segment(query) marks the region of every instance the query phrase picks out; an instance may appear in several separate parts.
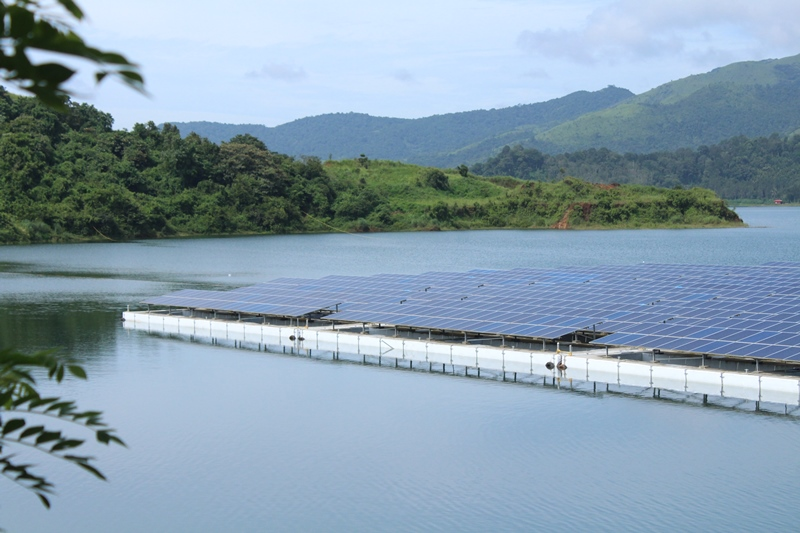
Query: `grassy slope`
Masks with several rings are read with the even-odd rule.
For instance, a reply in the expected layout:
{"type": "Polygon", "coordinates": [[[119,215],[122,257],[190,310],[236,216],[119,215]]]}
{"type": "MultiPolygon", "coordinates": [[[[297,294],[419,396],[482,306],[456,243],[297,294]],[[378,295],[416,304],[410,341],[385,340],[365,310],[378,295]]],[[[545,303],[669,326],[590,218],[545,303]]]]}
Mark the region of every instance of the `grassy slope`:
{"type": "Polygon", "coordinates": [[[327,222],[327,227],[317,227],[317,231],[328,231],[333,228],[349,231],[393,231],[439,229],[520,228],[639,228],[735,226],[743,223],[713,192],[705,189],[673,190],[631,185],[618,186],[596,185],[570,177],[555,183],[542,183],[506,178],[463,177],[456,173],[447,173],[450,190],[438,190],[425,185],[424,176],[429,169],[413,165],[386,161],[371,161],[368,168],[361,168],[357,161],[326,162],[326,167],[337,189],[368,187],[382,198],[382,204],[367,216],[356,220],[334,219],[327,222]]]}
{"type": "MultiPolygon", "coordinates": [[[[305,214],[302,221],[287,231],[297,233],[349,232],[480,229],[504,228],[517,229],[602,229],[720,227],[741,226],[742,222],[714,193],[706,189],[674,190],[635,185],[612,186],[594,184],[568,177],[558,182],[548,183],[518,180],[510,177],[483,178],[472,175],[464,177],[454,172],[447,174],[450,187],[443,191],[426,185],[425,175],[433,169],[389,161],[371,161],[366,169],[356,159],[326,163],[325,168],[340,199],[356,191],[370,191],[368,196],[379,199],[362,216],[350,217],[339,214],[323,218],[305,214]]],[[[8,221],[22,237],[8,242],[49,242],[51,238],[37,239],[29,230],[31,221],[8,221]]],[[[58,242],[105,240],[102,235],[83,236],[64,234],[59,236],[58,242]]],[[[218,232],[194,232],[184,228],[171,234],[184,237],[223,234],[218,232]]],[[[261,232],[245,229],[233,230],[224,234],[252,234],[261,232]]]]}

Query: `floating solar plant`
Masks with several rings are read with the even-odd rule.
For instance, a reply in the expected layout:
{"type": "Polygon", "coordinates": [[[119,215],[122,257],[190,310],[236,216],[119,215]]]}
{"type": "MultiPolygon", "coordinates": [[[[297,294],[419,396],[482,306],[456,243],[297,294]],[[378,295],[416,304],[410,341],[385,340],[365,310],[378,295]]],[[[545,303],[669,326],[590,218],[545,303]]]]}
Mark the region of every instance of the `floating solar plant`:
{"type": "Polygon", "coordinates": [[[429,272],[417,275],[382,274],[373,276],[330,276],[318,279],[284,278],[228,291],[185,290],[146,300],[147,304],[297,318],[322,314],[337,322],[373,323],[465,333],[503,335],[531,338],[555,339],[583,332],[606,336],[595,340],[594,344],[772,359],[800,360],[800,262],[774,262],[759,266],[668,265],[652,264],[622,265],[552,269],[520,268],[509,270],[478,269],[465,272],[429,272]]]}

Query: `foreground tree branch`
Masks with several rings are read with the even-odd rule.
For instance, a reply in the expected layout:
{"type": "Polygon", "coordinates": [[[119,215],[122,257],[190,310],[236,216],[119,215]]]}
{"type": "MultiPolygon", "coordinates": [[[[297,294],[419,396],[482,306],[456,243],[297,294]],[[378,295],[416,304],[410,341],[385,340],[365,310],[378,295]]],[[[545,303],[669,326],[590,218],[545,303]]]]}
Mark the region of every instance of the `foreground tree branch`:
{"type": "Polygon", "coordinates": [[[67,373],[80,379],[86,379],[86,374],[81,366],[67,363],[49,352],[40,352],[30,356],[10,349],[2,349],[0,353],[0,473],[9,480],[37,495],[46,508],[50,507],[48,496],[52,494],[54,486],[43,476],[32,470],[34,465],[18,462],[14,453],[8,453],[9,449],[29,449],[73,464],[102,480],[107,479],[93,463],[95,458],[87,455],[77,455],[73,452],[84,444],[86,440],[68,435],[62,431],[50,429],[45,425],[49,419],[64,422],[78,430],[93,435],[97,441],[107,445],[113,443],[125,446],[124,442],[103,422],[101,411],[79,411],[75,402],[55,397],[42,397],[37,390],[37,384],[33,375],[35,369],[45,370],[48,379],[60,383],[67,373]]]}
{"type": "Polygon", "coordinates": [[[30,53],[43,52],[49,55],[62,55],[90,62],[95,65],[95,78],[98,83],[110,75],[138,91],[144,92],[144,81],[138,66],[119,53],[101,50],[88,45],[73,29],[71,23],[83,21],[84,13],[73,0],[53,0],[49,2],[37,0],[0,0],[0,75],[2,79],[35,96],[48,106],[64,111],[69,94],[64,85],[75,74],[75,70],[57,61],[35,62],[31,60],[30,53]]]}

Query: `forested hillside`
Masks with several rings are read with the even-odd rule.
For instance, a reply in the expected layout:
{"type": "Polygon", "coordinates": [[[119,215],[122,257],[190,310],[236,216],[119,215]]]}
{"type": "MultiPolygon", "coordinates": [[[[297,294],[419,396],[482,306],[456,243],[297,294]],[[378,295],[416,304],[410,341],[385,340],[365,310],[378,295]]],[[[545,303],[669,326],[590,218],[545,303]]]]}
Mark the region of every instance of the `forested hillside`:
{"type": "Polygon", "coordinates": [[[28,98],[13,96],[0,89],[0,243],[148,238],[177,235],[351,231],[379,231],[483,228],[612,227],[670,227],[741,224],[736,215],[708,190],[675,191],[645,187],[613,187],[593,185],[574,178],[542,184],[508,178],[486,179],[469,174],[465,166],[450,172],[389,161],[374,161],[366,157],[327,163],[313,157],[298,159],[273,152],[252,135],[240,135],[218,145],[193,133],[184,139],[173,125],[136,124],[131,131],[114,131],[112,117],[86,104],[69,103],[69,112],[57,113],[28,98]]]}
{"type": "Polygon", "coordinates": [[[335,197],[319,159],[297,160],[269,151],[254,137],[241,136],[219,146],[194,134],[182,139],[176,127],[167,125],[160,129],[152,123],[138,124],[130,131],[112,131],[112,117],[86,104],[69,103],[69,113],[56,113],[30,98],[12,96],[0,88],[0,242],[30,242],[89,238],[112,239],[187,234],[218,234],[245,231],[290,231],[300,227],[305,213],[327,216],[335,197]]]}
{"type": "Polygon", "coordinates": [[[630,91],[613,86],[596,92],[580,91],[564,97],[541,103],[521,105],[508,108],[462,112],[415,119],[375,117],[358,113],[338,113],[305,118],[271,128],[258,125],[235,125],[204,122],[174,123],[184,133],[194,132],[215,142],[226,141],[238,134],[248,133],[262,140],[270,149],[297,156],[311,155],[326,159],[346,159],[365,154],[374,159],[388,159],[447,168],[463,163],[484,159],[507,144],[530,137],[534,134],[593,111],[607,108],[634,96],[630,91]]]}
{"type": "Polygon", "coordinates": [[[800,129],[800,55],[782,59],[737,63],[700,75],[693,76],[663,85],[609,109],[588,114],[539,134],[527,144],[551,153],[606,147],[613,151],[642,153],[714,144],[735,136],[759,137],[774,134],[787,135],[800,129]]]}
{"type": "Polygon", "coordinates": [[[796,135],[786,138],[773,135],[754,139],[736,137],[715,145],[698,148],[640,154],[628,153],[622,154],[605,149],[592,149],[551,156],[534,149],[526,149],[519,145],[504,148],[498,155],[483,163],[473,165],[470,170],[481,175],[508,175],[523,179],[554,181],[562,178],[565,174],[579,176],[591,181],[603,183],[631,183],[672,188],[677,186],[709,188],[727,200],[749,200],[759,202],[772,202],[775,198],[788,202],[800,202],[800,136],[796,135]]]}
{"type": "Polygon", "coordinates": [[[178,124],[183,133],[194,131],[215,141],[225,141],[237,134],[249,133],[261,139],[272,149],[297,156],[306,155],[337,159],[355,157],[362,153],[374,158],[388,159],[447,168],[479,162],[497,154],[504,146],[518,144],[552,154],[593,148],[640,153],[698,147],[717,143],[736,136],[759,137],[777,133],[783,136],[800,130],[800,59],[799,55],[782,59],[736,63],[705,73],[670,82],[637,96],[624,89],[610,87],[594,93],[580,92],[547,102],[506,108],[441,115],[413,120],[375,117],[354,113],[325,115],[300,119],[274,128],[256,125],[232,125],[205,122],[178,124]]]}

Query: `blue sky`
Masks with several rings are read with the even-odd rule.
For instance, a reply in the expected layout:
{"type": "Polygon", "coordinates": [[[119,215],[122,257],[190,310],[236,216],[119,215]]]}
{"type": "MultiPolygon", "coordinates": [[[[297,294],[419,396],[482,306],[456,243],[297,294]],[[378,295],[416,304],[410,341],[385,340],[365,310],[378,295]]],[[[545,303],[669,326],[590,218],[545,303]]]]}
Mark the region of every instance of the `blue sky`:
{"type": "Polygon", "coordinates": [[[89,19],[77,28],[91,45],[120,52],[141,65],[151,97],[144,97],[111,81],[95,87],[87,76],[77,79],[72,87],[78,98],[114,115],[117,128],[130,128],[134,123],[201,120],[274,126],[307,116],[350,111],[405,118],[539,102],[580,90],[597,90],[612,84],[640,93],[663,83],[738,61],[784,57],[800,53],[800,3],[795,0],[406,0],[402,2],[294,0],[290,2],[246,0],[79,0],[89,19]]]}

